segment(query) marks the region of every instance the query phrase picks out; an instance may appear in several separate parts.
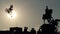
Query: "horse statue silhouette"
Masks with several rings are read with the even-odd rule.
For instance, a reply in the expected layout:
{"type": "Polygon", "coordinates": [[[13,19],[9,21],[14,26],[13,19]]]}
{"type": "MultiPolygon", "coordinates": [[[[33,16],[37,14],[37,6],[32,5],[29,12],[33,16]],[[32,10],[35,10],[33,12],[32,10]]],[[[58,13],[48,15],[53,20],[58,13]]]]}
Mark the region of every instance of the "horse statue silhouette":
{"type": "Polygon", "coordinates": [[[42,18],[45,24],[45,20],[47,20],[49,23],[52,17],[53,19],[52,14],[52,9],[48,9],[48,5],[47,7],[46,5],[45,14],[44,13],[42,18]]]}

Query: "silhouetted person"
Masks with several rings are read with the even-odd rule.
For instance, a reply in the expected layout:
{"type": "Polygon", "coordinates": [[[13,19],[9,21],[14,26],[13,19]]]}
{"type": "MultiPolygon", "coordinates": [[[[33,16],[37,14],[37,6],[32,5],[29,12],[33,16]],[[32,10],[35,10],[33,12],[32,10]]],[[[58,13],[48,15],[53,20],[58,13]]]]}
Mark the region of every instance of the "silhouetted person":
{"type": "Polygon", "coordinates": [[[49,10],[47,5],[46,7],[45,12],[45,14],[47,14],[49,10]]]}
{"type": "Polygon", "coordinates": [[[48,5],[47,7],[46,5],[45,14],[51,14],[52,13],[52,9],[48,9],[48,5]]]}
{"type": "Polygon", "coordinates": [[[40,27],[39,30],[38,29],[37,34],[42,34],[40,27]]]}
{"type": "Polygon", "coordinates": [[[33,27],[30,32],[32,34],[36,34],[36,31],[33,27]]]}
{"type": "Polygon", "coordinates": [[[45,24],[45,19],[47,19],[47,15],[46,15],[48,12],[49,11],[48,6],[46,6],[45,13],[45,15],[44,13],[42,18],[45,24]]]}
{"type": "Polygon", "coordinates": [[[23,34],[29,34],[28,30],[27,32],[28,28],[29,27],[24,27],[24,29],[23,34]]]}

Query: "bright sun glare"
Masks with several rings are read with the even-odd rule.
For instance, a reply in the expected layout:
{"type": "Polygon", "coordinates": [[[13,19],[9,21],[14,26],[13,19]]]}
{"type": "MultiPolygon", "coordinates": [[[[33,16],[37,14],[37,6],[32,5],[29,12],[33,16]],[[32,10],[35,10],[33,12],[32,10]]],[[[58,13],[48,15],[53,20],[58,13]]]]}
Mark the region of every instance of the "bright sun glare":
{"type": "Polygon", "coordinates": [[[16,13],[13,9],[12,13],[8,14],[8,16],[10,19],[14,19],[16,17],[16,13]]]}

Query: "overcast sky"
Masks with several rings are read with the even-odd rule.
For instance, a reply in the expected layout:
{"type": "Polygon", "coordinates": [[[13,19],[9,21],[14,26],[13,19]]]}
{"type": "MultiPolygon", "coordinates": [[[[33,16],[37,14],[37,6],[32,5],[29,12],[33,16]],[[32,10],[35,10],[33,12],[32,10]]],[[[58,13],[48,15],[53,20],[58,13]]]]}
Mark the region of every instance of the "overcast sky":
{"type": "Polygon", "coordinates": [[[60,18],[60,0],[0,0],[0,30],[6,30],[13,26],[21,27],[25,27],[26,26],[30,28],[35,27],[33,28],[38,29],[39,26],[43,24],[42,15],[43,15],[45,11],[46,5],[48,5],[49,9],[53,9],[53,16],[56,20],[56,18],[60,18]],[[16,18],[14,19],[10,19],[7,15],[5,11],[5,9],[9,7],[12,3],[13,5],[13,7],[16,13],[16,18]]]}

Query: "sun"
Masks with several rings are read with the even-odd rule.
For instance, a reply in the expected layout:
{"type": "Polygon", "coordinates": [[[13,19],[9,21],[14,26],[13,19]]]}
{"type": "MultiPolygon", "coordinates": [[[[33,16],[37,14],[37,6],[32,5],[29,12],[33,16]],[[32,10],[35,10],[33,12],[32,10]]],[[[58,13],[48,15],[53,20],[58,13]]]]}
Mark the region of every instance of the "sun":
{"type": "Polygon", "coordinates": [[[12,19],[16,18],[16,13],[13,9],[12,12],[9,14],[8,15],[9,18],[12,19]]]}

